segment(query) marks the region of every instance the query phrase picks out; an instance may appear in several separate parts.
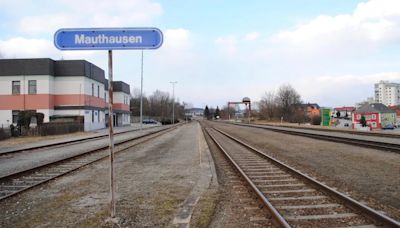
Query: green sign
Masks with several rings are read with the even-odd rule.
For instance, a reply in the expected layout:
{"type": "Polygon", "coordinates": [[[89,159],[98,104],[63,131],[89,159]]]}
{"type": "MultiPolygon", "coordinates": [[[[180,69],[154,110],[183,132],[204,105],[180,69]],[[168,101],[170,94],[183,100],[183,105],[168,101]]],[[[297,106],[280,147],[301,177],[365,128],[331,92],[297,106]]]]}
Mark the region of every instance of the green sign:
{"type": "Polygon", "coordinates": [[[323,126],[330,126],[330,121],[331,115],[330,117],[331,111],[331,109],[327,108],[321,108],[322,127],[323,126]]]}

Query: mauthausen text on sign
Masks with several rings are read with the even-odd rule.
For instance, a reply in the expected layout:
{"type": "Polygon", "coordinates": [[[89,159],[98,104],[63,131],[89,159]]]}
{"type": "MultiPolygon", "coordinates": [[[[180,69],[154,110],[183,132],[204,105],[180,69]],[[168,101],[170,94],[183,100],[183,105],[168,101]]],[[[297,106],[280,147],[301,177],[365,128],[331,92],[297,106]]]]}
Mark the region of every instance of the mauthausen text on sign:
{"type": "Polygon", "coordinates": [[[102,34],[95,36],[87,36],[83,34],[78,35],[77,33],[75,36],[75,44],[125,44],[142,43],[142,36],[108,36],[104,34],[102,34]]]}

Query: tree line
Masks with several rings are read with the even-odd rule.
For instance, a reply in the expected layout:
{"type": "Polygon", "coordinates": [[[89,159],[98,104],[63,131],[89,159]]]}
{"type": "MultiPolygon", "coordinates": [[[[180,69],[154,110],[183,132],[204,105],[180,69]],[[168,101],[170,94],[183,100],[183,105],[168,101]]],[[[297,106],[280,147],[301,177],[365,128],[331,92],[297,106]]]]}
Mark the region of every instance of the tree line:
{"type": "MultiPolygon", "coordinates": [[[[284,84],[278,88],[277,92],[272,91],[268,91],[264,94],[259,102],[258,106],[259,110],[258,111],[252,110],[250,115],[254,118],[258,118],[270,121],[280,121],[301,123],[308,122],[319,124],[320,120],[320,117],[312,117],[316,119],[310,119],[305,110],[303,105],[302,107],[303,101],[300,94],[289,84],[284,84]]],[[[233,107],[224,106],[220,111],[220,117],[228,119],[229,115],[232,118],[235,112],[233,107]]],[[[247,109],[244,114],[247,118],[248,113],[247,109]]]]}
{"type": "MultiPolygon", "coordinates": [[[[149,118],[157,120],[161,122],[171,122],[172,118],[173,106],[174,104],[174,110],[175,122],[178,122],[178,118],[183,119],[185,114],[184,108],[184,103],[180,104],[179,100],[174,102],[172,97],[168,92],[164,92],[159,90],[157,90],[149,96],[143,95],[143,115],[145,118],[149,118]]],[[[130,102],[130,110],[133,116],[140,116],[140,89],[134,88],[132,94],[130,102]]]]}

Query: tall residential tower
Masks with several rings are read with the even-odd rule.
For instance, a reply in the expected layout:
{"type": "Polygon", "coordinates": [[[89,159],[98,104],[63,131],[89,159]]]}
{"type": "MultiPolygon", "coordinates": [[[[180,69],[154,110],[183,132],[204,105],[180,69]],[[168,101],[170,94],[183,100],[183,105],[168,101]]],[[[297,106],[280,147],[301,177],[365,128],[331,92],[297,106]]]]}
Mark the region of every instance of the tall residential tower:
{"type": "Polygon", "coordinates": [[[375,102],[384,104],[387,106],[391,106],[400,105],[400,83],[391,83],[388,81],[379,81],[381,82],[375,84],[375,102]]]}

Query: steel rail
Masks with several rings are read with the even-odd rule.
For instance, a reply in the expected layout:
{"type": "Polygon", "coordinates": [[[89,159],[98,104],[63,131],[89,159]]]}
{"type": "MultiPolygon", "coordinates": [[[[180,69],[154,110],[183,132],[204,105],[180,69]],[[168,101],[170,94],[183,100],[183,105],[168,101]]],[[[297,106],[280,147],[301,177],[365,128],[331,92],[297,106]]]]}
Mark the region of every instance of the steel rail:
{"type": "MultiPolygon", "coordinates": [[[[41,170],[39,169],[53,168],[64,163],[78,159],[81,157],[87,156],[95,153],[100,152],[108,148],[108,145],[103,147],[94,149],[90,151],[85,152],[81,154],[62,159],[44,164],[25,170],[18,172],[13,173],[2,177],[0,177],[0,183],[3,183],[29,174],[41,170]]],[[[61,173],[55,176],[50,177],[42,181],[38,181],[38,182],[30,186],[21,189],[6,196],[0,197],[0,201],[11,197],[26,191],[42,184],[46,183],[59,177],[63,176],[93,163],[100,161],[109,157],[108,153],[107,155],[102,156],[84,164],[80,165],[77,167],[67,171],[61,173]]],[[[145,140],[121,149],[113,153],[118,153],[148,141],[159,136],[158,133],[164,134],[177,128],[180,125],[168,128],[162,129],[158,131],[148,133],[135,137],[116,143],[116,145],[121,145],[128,142],[138,140],[146,137],[150,137],[145,140]]]]}
{"type": "Polygon", "coordinates": [[[288,134],[301,136],[328,141],[330,141],[348,144],[370,148],[373,148],[387,151],[391,151],[396,153],[400,153],[400,145],[398,144],[374,141],[370,141],[358,139],[341,137],[335,136],[330,136],[304,132],[300,132],[294,131],[288,129],[284,129],[270,128],[269,126],[261,125],[239,124],[236,123],[232,125],[235,125],[256,128],[278,132],[288,134]]]}
{"type": "Polygon", "coordinates": [[[332,188],[297,170],[270,156],[266,154],[260,150],[236,138],[221,130],[213,128],[217,131],[236,142],[245,147],[255,152],[271,161],[281,167],[289,171],[294,174],[303,178],[313,185],[318,187],[330,195],[331,195],[337,199],[366,214],[370,217],[374,219],[375,221],[380,222],[384,225],[391,227],[400,227],[400,223],[393,219],[376,211],[373,209],[336,190],[332,188]]]}
{"type": "MultiPolygon", "coordinates": [[[[400,134],[395,134],[387,132],[364,131],[355,131],[342,129],[336,128],[331,128],[327,129],[321,128],[316,128],[308,127],[284,125],[276,125],[263,123],[259,123],[257,124],[253,123],[252,125],[257,125],[269,127],[278,127],[295,129],[310,130],[325,132],[332,132],[350,134],[355,135],[370,136],[374,137],[391,138],[400,138],[400,134]]],[[[237,124],[245,124],[243,123],[234,123],[237,124]]]]}
{"type": "Polygon", "coordinates": [[[264,195],[255,185],[245,173],[233,159],[228,153],[217,141],[210,133],[208,129],[206,129],[206,131],[208,135],[233,165],[235,168],[241,175],[251,187],[253,190],[266,206],[273,218],[273,220],[278,226],[283,227],[291,227],[278,211],[276,210],[264,195]]]}

